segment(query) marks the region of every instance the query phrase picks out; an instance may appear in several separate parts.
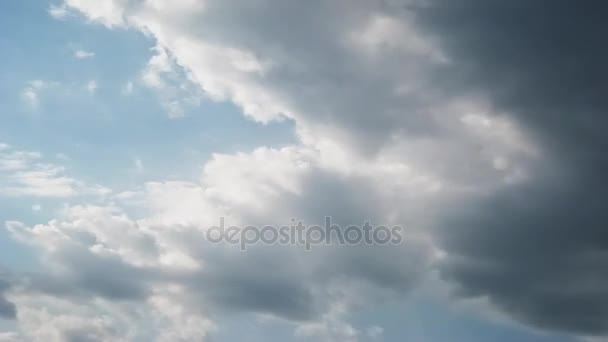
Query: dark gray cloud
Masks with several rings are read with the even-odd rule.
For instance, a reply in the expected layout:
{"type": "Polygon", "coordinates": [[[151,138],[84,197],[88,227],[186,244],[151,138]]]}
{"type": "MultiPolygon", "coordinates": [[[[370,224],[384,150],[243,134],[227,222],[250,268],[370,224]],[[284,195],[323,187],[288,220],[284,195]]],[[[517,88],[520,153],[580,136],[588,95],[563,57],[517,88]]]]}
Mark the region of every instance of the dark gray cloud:
{"type": "Polygon", "coordinates": [[[297,267],[298,261],[287,249],[267,247],[258,248],[248,251],[248,260],[243,260],[242,255],[229,252],[225,253],[217,248],[215,255],[208,255],[210,263],[209,269],[205,272],[196,276],[191,282],[193,293],[198,293],[201,301],[212,305],[219,311],[238,312],[253,312],[270,314],[292,320],[309,320],[317,314],[320,308],[313,297],[311,286],[297,267]]]}
{"type": "Polygon", "coordinates": [[[429,7],[418,11],[420,23],[437,36],[444,50],[454,61],[454,69],[448,81],[449,89],[476,89],[491,96],[496,106],[505,108],[525,122],[528,128],[541,135],[548,147],[560,149],[563,154],[571,157],[575,153],[589,153],[588,148],[600,149],[605,142],[605,135],[602,129],[606,123],[604,112],[608,104],[605,96],[608,68],[604,62],[608,54],[608,49],[603,42],[606,32],[603,14],[607,9],[608,5],[597,0],[576,5],[569,1],[548,1],[510,2],[468,0],[453,2],[439,0],[430,2],[429,7]]]}
{"type": "Polygon", "coordinates": [[[14,304],[5,298],[5,292],[11,288],[11,284],[8,279],[8,276],[4,275],[0,269],[0,319],[16,319],[16,308],[14,304]]]}
{"type": "Polygon", "coordinates": [[[607,202],[604,194],[608,187],[605,176],[608,165],[606,150],[608,142],[608,96],[608,46],[604,43],[608,28],[605,21],[608,5],[600,1],[575,2],[567,1],[493,1],[479,0],[451,1],[432,0],[417,10],[419,24],[435,36],[452,62],[453,71],[445,75],[444,91],[454,94],[463,91],[474,91],[488,96],[498,110],[511,114],[537,140],[543,154],[542,161],[534,168],[533,177],[528,183],[489,195],[467,204],[454,206],[437,236],[450,256],[442,267],[443,276],[459,284],[463,295],[486,297],[519,320],[542,328],[566,331],[579,334],[605,334],[608,330],[608,263],[607,202]]]}
{"type": "Polygon", "coordinates": [[[9,319],[15,319],[16,317],[16,308],[14,304],[10,302],[6,299],[2,297],[0,297],[0,318],[9,319]]]}

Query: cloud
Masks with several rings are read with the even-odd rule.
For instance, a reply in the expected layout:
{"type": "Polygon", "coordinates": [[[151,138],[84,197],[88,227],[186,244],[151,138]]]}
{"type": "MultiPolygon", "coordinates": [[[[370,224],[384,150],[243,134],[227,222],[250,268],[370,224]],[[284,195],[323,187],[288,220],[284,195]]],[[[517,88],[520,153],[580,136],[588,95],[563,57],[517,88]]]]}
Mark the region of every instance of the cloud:
{"type": "Polygon", "coordinates": [[[95,53],[93,52],[88,51],[79,49],[74,52],[74,57],[78,59],[86,59],[91,58],[95,56],[95,53]]]}
{"type": "Polygon", "coordinates": [[[137,157],[133,159],[134,168],[136,172],[140,173],[144,171],[144,167],[143,163],[140,158],[137,157]]]}
{"type": "Polygon", "coordinates": [[[64,19],[69,13],[67,6],[63,5],[59,6],[53,5],[51,5],[48,10],[48,13],[54,18],[60,20],[64,19]]]}
{"type": "Polygon", "coordinates": [[[22,241],[36,241],[49,234],[39,249],[66,251],[62,236],[78,236],[68,230],[75,228],[89,238],[77,240],[73,255],[49,254],[46,259],[60,264],[69,273],[56,276],[86,295],[114,298],[119,294],[140,301],[160,291],[166,299],[194,313],[193,305],[210,310],[199,315],[241,312],[270,315],[302,325],[301,330],[335,339],[359,339],[366,335],[341,317],[331,317],[334,308],[348,301],[347,310],[355,310],[370,302],[404,295],[429,271],[438,253],[425,229],[433,222],[424,212],[430,206],[440,213],[443,196],[462,198],[469,193],[504,187],[512,174],[526,169],[528,161],[536,157],[533,141],[510,118],[495,112],[483,99],[473,96],[453,98],[435,90],[434,72],[446,70],[449,60],[439,47],[417,30],[412,16],[378,4],[342,5],[330,2],[312,10],[296,2],[283,6],[251,6],[247,19],[233,2],[199,5],[186,1],[167,9],[155,2],[127,5],[112,13],[85,3],[77,6],[88,18],[134,26],[154,36],[158,45],[141,79],[149,87],[162,90],[175,89],[173,74],[180,71],[212,100],[235,102],[249,118],[263,123],[288,118],[295,123],[300,143],[281,149],[259,148],[249,153],[217,154],[205,165],[201,183],[171,182],[149,183],[132,203],[150,208],[150,215],[125,226],[152,241],[155,248],[132,247],[127,239],[101,236],[94,226],[105,227],[104,219],[71,218],[33,228],[12,224],[13,232],[35,231],[40,236],[27,236],[22,241]],[[401,246],[342,249],[330,245],[309,255],[297,248],[255,248],[247,253],[247,260],[227,248],[200,249],[201,228],[216,224],[220,215],[245,224],[286,223],[291,216],[319,224],[327,214],[343,225],[372,221],[386,223],[406,222],[412,227],[406,249],[401,246]],[[101,282],[88,271],[100,268],[117,274],[97,277],[116,279],[127,273],[138,274],[137,281],[101,282]],[[467,115],[491,123],[479,128],[467,115]],[[287,34],[283,28],[287,24],[300,29],[287,34]],[[177,284],[179,291],[167,292],[168,283],[177,284]]]}
{"type": "Polygon", "coordinates": [[[0,318],[5,319],[16,319],[16,308],[14,304],[6,299],[4,292],[9,288],[9,284],[3,280],[0,280],[0,318]]]}
{"type": "Polygon", "coordinates": [[[98,85],[96,81],[97,80],[91,80],[89,81],[88,81],[85,87],[85,88],[90,94],[94,94],[97,90],[98,89],[98,85]]]}
{"type": "Polygon", "coordinates": [[[0,341],[3,342],[15,342],[20,341],[19,334],[15,332],[0,332],[0,341]]]}
{"type": "MultiPolygon", "coordinates": [[[[381,297],[388,298],[407,292],[424,273],[433,257],[432,248],[425,241],[414,236],[408,239],[409,249],[401,246],[342,249],[337,246],[320,247],[319,253],[310,254],[300,246],[253,246],[246,255],[230,246],[211,245],[204,240],[203,231],[224,216],[235,222],[288,222],[291,215],[300,214],[307,222],[321,222],[326,208],[314,207],[302,212],[300,204],[325,201],[320,185],[309,188],[314,179],[344,177],[320,165],[314,152],[293,147],[279,150],[260,149],[249,154],[217,155],[207,165],[200,183],[167,182],[147,184],[145,189],[121,201],[121,206],[68,206],[61,216],[45,224],[30,226],[14,221],[6,224],[15,239],[32,246],[41,253],[46,273],[28,277],[12,298],[23,312],[38,312],[39,303],[25,299],[38,294],[68,302],[95,305],[95,298],[102,298],[109,307],[119,311],[123,300],[138,306],[157,306],[164,321],[176,327],[157,335],[171,339],[191,331],[190,340],[211,333],[215,324],[210,318],[242,312],[268,315],[308,327],[303,329],[309,331],[315,326],[330,324],[341,330],[350,325],[340,318],[314,323],[319,317],[327,317],[333,306],[346,300],[354,307],[381,297]],[[141,219],[132,219],[125,209],[135,204],[141,219]],[[234,200],[233,183],[241,187],[242,201],[234,200]],[[273,175],[264,174],[272,164],[273,175]]],[[[368,198],[367,189],[348,189],[349,182],[344,181],[345,192],[333,206],[344,206],[339,210],[356,210],[351,206],[368,198]]],[[[374,208],[357,207],[363,217],[383,217],[375,211],[383,210],[379,204],[374,208]]],[[[112,321],[119,316],[110,316],[108,329],[120,331],[122,323],[112,321]]],[[[339,221],[347,215],[331,208],[339,221]]],[[[84,324],[78,331],[97,330],[84,324]]],[[[62,311],[61,315],[73,316],[71,309],[62,311]]],[[[147,330],[132,331],[137,336],[147,330]]],[[[137,327],[142,322],[129,323],[137,327]]]]}
{"type": "MultiPolygon", "coordinates": [[[[17,314],[17,310],[15,305],[8,297],[13,286],[14,279],[13,275],[9,272],[0,264],[0,319],[11,320],[16,319],[17,314]]],[[[0,333],[0,341],[4,340],[9,341],[14,337],[13,334],[8,333],[3,335],[4,334],[0,333]]]]}
{"type": "Polygon", "coordinates": [[[99,185],[87,184],[67,175],[64,167],[52,163],[45,159],[39,152],[18,150],[5,144],[6,148],[0,150],[0,192],[2,196],[14,197],[23,196],[62,198],[80,195],[95,195],[95,196],[107,194],[109,190],[99,185]]]}
{"type": "Polygon", "coordinates": [[[130,318],[128,314],[118,318],[115,312],[110,311],[99,301],[89,306],[85,306],[72,302],[64,301],[59,299],[29,294],[30,295],[17,298],[23,308],[19,313],[19,320],[22,326],[22,332],[17,340],[48,341],[54,342],[71,341],[104,341],[108,340],[119,341],[129,341],[128,323],[130,318]],[[68,308],[71,313],[60,312],[61,308],[68,308]]]}
{"type": "MultiPolygon", "coordinates": [[[[134,205],[149,207],[151,216],[137,220],[129,219],[124,225],[103,223],[128,215],[120,209],[114,215],[99,209],[78,209],[79,215],[31,228],[13,222],[10,229],[25,241],[34,241],[63,272],[55,276],[75,293],[112,299],[125,298],[142,301],[157,292],[192,313],[197,307],[209,308],[201,317],[217,313],[243,312],[270,315],[303,325],[300,330],[337,339],[365,336],[341,317],[332,317],[334,308],[347,302],[350,311],[371,302],[405,294],[429,271],[438,253],[424,229],[432,223],[423,209],[431,207],[440,212],[442,196],[464,197],[465,193],[505,187],[511,174],[526,169],[528,160],[536,158],[534,144],[509,117],[501,117],[482,99],[472,96],[452,98],[436,90],[432,73],[445,70],[450,59],[415,27],[412,15],[376,4],[343,5],[331,2],[314,9],[296,2],[281,6],[250,6],[247,19],[233,2],[199,5],[185,0],[168,10],[156,2],[130,3],[111,12],[88,3],[70,4],[103,23],[129,24],[154,36],[158,45],[141,79],[149,87],[160,90],[175,89],[174,72],[181,72],[213,101],[234,101],[248,117],[261,123],[289,118],[295,123],[300,142],[281,149],[259,148],[249,153],[217,154],[205,165],[201,183],[161,182],[147,184],[134,205]],[[310,255],[297,248],[255,248],[247,253],[247,259],[226,247],[201,249],[202,227],[213,225],[221,215],[243,224],[283,224],[293,217],[319,224],[329,214],[341,225],[360,224],[367,220],[389,224],[406,221],[412,228],[406,246],[353,248],[345,250],[330,245],[310,255]],[[150,245],[133,244],[123,236],[126,229],[150,245]],[[109,236],[101,227],[123,227],[121,236],[109,236]],[[467,115],[489,123],[480,129],[467,115]],[[283,28],[287,24],[300,29],[287,34],[283,28]],[[177,284],[178,291],[168,293],[169,284],[177,284]],[[136,278],[123,279],[125,274],[138,274],[136,278]]],[[[180,104],[181,93],[165,99],[167,104],[180,104]]],[[[181,111],[168,111],[172,117],[180,116],[181,111]]]]}
{"type": "MultiPolygon", "coordinates": [[[[461,81],[490,98],[498,110],[507,112],[533,135],[545,157],[533,170],[531,179],[523,184],[482,196],[477,200],[464,206],[457,206],[440,235],[446,252],[450,254],[442,268],[445,278],[460,284],[462,294],[466,296],[486,296],[489,300],[521,322],[543,328],[585,335],[605,335],[608,331],[607,317],[608,309],[603,273],[607,240],[601,229],[606,219],[601,190],[607,185],[600,174],[607,164],[603,151],[606,141],[605,102],[600,90],[605,88],[604,63],[608,51],[602,41],[602,19],[597,13],[607,9],[604,4],[588,4],[575,8],[565,1],[539,1],[519,6],[503,3],[471,0],[457,3],[430,1],[419,21],[440,40],[446,54],[457,63],[454,67],[458,70],[466,70],[461,81]],[[517,24],[505,19],[519,17],[517,24]]],[[[454,82],[448,87],[462,87],[454,82]]]]}
{"type": "MultiPolygon", "coordinates": [[[[187,109],[198,106],[202,97],[200,93],[192,84],[192,83],[177,64],[175,60],[169,54],[164,47],[157,46],[152,49],[155,53],[150,59],[141,76],[141,80],[145,86],[155,91],[160,98],[161,104],[171,119],[178,119],[184,117],[187,109]]],[[[132,92],[132,82],[130,90],[128,93],[132,92]]]]}
{"type": "Polygon", "coordinates": [[[37,108],[39,104],[40,100],[40,96],[42,92],[54,86],[58,85],[58,82],[53,82],[41,80],[35,80],[28,82],[28,85],[22,90],[21,95],[22,100],[29,106],[32,108],[37,108]]]}
{"type": "MultiPolygon", "coordinates": [[[[314,7],[299,1],[246,3],[235,1],[209,2],[182,0],[174,2],[113,0],[108,2],[66,0],[66,6],[107,27],[130,27],[146,33],[156,41],[155,53],[142,75],[143,84],[164,94],[161,99],[171,118],[184,116],[184,106],[197,103],[200,91],[213,101],[232,101],[250,119],[261,123],[289,119],[296,125],[298,144],[280,149],[260,148],[247,153],[217,154],[206,164],[200,182],[161,181],[146,184],[120,207],[74,206],[60,219],[32,227],[13,222],[9,226],[13,233],[43,250],[56,288],[32,288],[61,298],[70,292],[86,303],[99,296],[108,300],[126,299],[173,309],[180,314],[165,316],[166,324],[176,324],[171,317],[185,315],[209,329],[191,332],[198,338],[213,330],[212,314],[240,312],[271,315],[298,324],[300,334],[342,340],[361,338],[362,332],[341,318],[344,313],[365,305],[356,299],[373,300],[403,295],[434,267],[466,297],[486,297],[493,305],[526,325],[578,335],[606,335],[607,295],[604,290],[606,255],[604,183],[606,135],[604,4],[573,5],[565,1],[537,1],[522,5],[496,1],[462,0],[320,2],[314,7]],[[221,215],[242,224],[274,224],[296,216],[313,223],[329,213],[343,224],[369,219],[390,223],[403,222],[412,228],[408,247],[339,249],[332,245],[307,255],[296,248],[255,248],[244,257],[224,246],[201,248],[201,232],[221,215]],[[149,213],[135,220],[127,213],[129,205],[149,213]]],[[[23,98],[37,103],[37,88],[32,84],[23,98]]]]}
{"type": "Polygon", "coordinates": [[[121,91],[122,94],[125,95],[130,95],[133,93],[134,89],[134,85],[132,81],[128,81],[123,87],[121,91]]]}
{"type": "Polygon", "coordinates": [[[338,341],[352,342],[361,341],[373,341],[381,338],[383,332],[383,328],[376,326],[371,326],[364,329],[359,329],[344,320],[344,316],[347,312],[348,303],[340,302],[336,302],[331,308],[319,321],[311,323],[305,323],[298,326],[295,332],[295,336],[308,341],[323,341],[327,342],[338,341]]]}

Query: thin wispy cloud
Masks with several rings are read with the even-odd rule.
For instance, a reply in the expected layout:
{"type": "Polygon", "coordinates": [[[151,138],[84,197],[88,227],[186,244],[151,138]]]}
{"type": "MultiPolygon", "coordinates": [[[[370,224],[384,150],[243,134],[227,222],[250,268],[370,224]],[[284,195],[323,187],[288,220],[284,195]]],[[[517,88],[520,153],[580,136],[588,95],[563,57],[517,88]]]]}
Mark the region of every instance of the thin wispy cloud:
{"type": "Polygon", "coordinates": [[[123,95],[130,95],[133,93],[134,89],[134,85],[132,81],[128,81],[128,82],[124,84],[121,91],[123,95]]]}
{"type": "Polygon", "coordinates": [[[90,51],[82,50],[79,49],[74,52],[74,57],[78,59],[86,59],[93,58],[95,55],[95,53],[90,51]]]}
{"type": "Polygon", "coordinates": [[[85,88],[90,94],[95,94],[98,88],[98,85],[96,80],[91,80],[86,83],[85,88]]]}
{"type": "Polygon", "coordinates": [[[51,5],[48,9],[48,13],[54,18],[60,20],[65,19],[69,13],[66,5],[51,5]]]}
{"type": "Polygon", "coordinates": [[[56,163],[43,156],[40,152],[21,150],[8,146],[0,152],[0,196],[19,197],[64,198],[79,196],[107,196],[112,190],[100,185],[88,183],[70,176],[66,167],[56,163]]]}
{"type": "Polygon", "coordinates": [[[26,104],[32,108],[37,108],[40,103],[40,98],[43,92],[49,89],[58,85],[58,83],[49,81],[41,80],[33,80],[28,82],[27,86],[21,91],[21,98],[26,104]]]}

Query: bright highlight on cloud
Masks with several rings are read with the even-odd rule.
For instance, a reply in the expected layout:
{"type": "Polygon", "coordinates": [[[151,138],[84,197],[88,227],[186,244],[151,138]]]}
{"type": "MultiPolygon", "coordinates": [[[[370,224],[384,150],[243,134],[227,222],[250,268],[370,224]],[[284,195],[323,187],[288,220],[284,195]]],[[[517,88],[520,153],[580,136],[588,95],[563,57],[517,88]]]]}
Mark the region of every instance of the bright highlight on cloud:
{"type": "MultiPolygon", "coordinates": [[[[138,186],[112,190],[67,176],[67,170],[45,160],[41,154],[2,144],[0,150],[0,188],[4,197],[71,198],[52,219],[32,224],[16,218],[5,223],[11,238],[38,253],[42,267],[38,272],[0,272],[0,316],[15,321],[15,330],[1,338],[40,341],[215,341],[232,319],[245,316],[261,325],[276,321],[289,327],[293,340],[336,341],[380,341],[388,335],[379,314],[379,322],[352,319],[357,315],[427,290],[448,310],[461,301],[485,300],[480,316],[490,313],[502,324],[575,338],[606,338],[608,334],[605,214],[603,169],[608,165],[604,154],[606,50],[603,5],[548,1],[519,4],[477,0],[329,1],[196,1],[67,0],[47,10],[55,18],[73,17],[84,25],[101,25],[110,31],[141,32],[154,43],[150,59],[133,78],[115,84],[115,93],[135,97],[141,88],[156,94],[170,126],[206,101],[233,104],[246,119],[264,125],[288,121],[294,126],[294,142],[282,147],[261,146],[238,152],[215,151],[203,164],[198,179],[146,178],[152,167],[137,156],[126,162],[133,175],[140,177],[138,186]],[[405,227],[402,243],[390,245],[320,245],[308,251],[301,246],[253,244],[244,252],[234,245],[204,241],[205,232],[223,218],[236,227],[288,224],[293,217],[309,225],[322,225],[328,215],[340,227],[367,222],[405,227]]],[[[40,106],[40,94],[50,86],[42,81],[29,81],[20,96],[32,107],[40,106]]],[[[98,93],[97,78],[82,81],[88,94],[98,93]]],[[[80,49],[73,54],[76,59],[94,58],[94,53],[80,49]]],[[[103,95],[111,85],[100,79],[103,95]]]]}

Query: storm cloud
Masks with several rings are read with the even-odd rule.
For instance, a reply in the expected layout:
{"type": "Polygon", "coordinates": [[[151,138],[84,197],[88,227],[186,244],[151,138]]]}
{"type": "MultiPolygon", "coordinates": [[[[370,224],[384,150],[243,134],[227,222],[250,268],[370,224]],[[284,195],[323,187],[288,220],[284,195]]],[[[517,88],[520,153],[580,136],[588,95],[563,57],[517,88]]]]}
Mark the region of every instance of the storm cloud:
{"type": "Polygon", "coordinates": [[[534,1],[525,2],[479,1],[429,1],[424,9],[419,10],[418,22],[439,41],[444,51],[454,63],[455,72],[446,79],[446,87],[456,89],[466,85],[468,89],[485,94],[498,110],[509,113],[533,135],[543,154],[543,161],[534,166],[534,177],[524,184],[484,196],[465,206],[454,206],[437,235],[449,255],[441,269],[445,277],[460,284],[462,293],[469,296],[485,296],[519,320],[539,327],[583,334],[604,334],[608,329],[608,295],[606,291],[608,236],[606,229],[608,206],[605,193],[608,186],[605,175],[608,167],[607,148],[608,78],[605,14],[608,8],[604,2],[534,1]]]}

